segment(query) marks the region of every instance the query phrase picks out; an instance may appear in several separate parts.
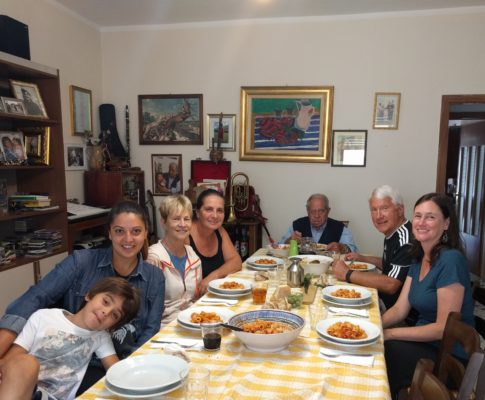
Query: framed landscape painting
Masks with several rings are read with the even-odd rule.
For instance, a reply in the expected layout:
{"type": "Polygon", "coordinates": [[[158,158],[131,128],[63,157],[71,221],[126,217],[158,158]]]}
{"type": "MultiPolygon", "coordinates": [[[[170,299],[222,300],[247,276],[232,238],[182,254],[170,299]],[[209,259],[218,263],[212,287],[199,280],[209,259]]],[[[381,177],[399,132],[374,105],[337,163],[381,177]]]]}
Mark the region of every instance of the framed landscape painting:
{"type": "Polygon", "coordinates": [[[334,88],[330,86],[321,86],[289,87],[241,87],[240,160],[271,161],[314,162],[330,163],[330,149],[332,126],[333,98],[334,88]]]}
{"type": "Polygon", "coordinates": [[[190,94],[184,95],[139,95],[138,100],[139,122],[139,145],[150,144],[203,144],[203,131],[202,94],[190,94]]]}

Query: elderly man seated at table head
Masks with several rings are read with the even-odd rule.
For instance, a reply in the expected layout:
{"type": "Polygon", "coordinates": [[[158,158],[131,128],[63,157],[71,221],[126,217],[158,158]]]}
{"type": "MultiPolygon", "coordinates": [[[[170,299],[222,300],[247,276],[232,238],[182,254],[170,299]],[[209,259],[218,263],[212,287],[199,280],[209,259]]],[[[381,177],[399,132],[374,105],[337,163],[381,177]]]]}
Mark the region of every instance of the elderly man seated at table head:
{"type": "Polygon", "coordinates": [[[344,259],[372,263],[382,270],[382,274],[362,271],[356,271],[349,269],[343,261],[338,261],[333,267],[334,275],[340,280],[378,289],[379,296],[386,308],[390,308],[396,301],[398,297],[412,261],[412,257],[410,253],[411,241],[413,237],[411,224],[405,217],[402,197],[398,191],[387,185],[383,185],[373,190],[369,202],[372,221],[377,230],[385,235],[383,253],[382,258],[354,253],[347,254],[344,259]]]}
{"type": "Polygon", "coordinates": [[[288,243],[292,238],[297,240],[303,237],[312,237],[315,242],[329,245],[327,250],[334,251],[338,251],[342,253],[353,252],[357,251],[357,247],[354,242],[352,234],[348,228],[341,222],[328,217],[330,211],[329,200],[324,194],[311,194],[306,203],[307,216],[294,220],[287,232],[280,241],[280,243],[288,243]]]}

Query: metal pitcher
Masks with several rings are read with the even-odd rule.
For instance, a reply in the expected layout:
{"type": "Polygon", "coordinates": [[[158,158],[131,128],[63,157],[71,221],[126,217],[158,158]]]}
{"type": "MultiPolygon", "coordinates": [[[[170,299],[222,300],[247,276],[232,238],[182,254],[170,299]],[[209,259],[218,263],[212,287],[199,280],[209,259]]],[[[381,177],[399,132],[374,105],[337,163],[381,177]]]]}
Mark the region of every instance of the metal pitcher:
{"type": "Polygon", "coordinates": [[[294,288],[303,286],[304,278],[304,269],[300,265],[300,258],[296,258],[291,259],[291,263],[287,270],[287,285],[294,288]]]}

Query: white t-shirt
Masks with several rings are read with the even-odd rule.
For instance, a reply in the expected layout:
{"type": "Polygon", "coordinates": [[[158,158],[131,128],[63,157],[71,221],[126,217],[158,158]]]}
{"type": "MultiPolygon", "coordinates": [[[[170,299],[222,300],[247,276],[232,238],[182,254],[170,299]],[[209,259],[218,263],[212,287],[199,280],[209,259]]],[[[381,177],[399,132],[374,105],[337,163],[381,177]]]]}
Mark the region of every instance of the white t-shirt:
{"type": "Polygon", "coordinates": [[[15,341],[16,344],[21,346],[38,359],[40,366],[38,381],[38,386],[57,398],[64,400],[74,399],[77,390],[83,378],[89,362],[94,352],[100,359],[116,354],[110,336],[106,331],[92,331],[81,328],[74,324],[66,318],[67,311],[60,309],[41,309],[32,314],[21,332],[15,341]]]}

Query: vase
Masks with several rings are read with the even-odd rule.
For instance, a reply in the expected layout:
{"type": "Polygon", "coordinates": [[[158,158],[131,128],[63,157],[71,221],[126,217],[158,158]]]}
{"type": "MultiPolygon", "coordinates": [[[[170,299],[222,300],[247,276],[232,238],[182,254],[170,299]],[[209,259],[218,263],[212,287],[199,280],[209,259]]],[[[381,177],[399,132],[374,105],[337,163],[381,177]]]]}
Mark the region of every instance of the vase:
{"type": "Polygon", "coordinates": [[[105,163],[104,157],[103,146],[99,145],[93,145],[87,147],[88,167],[91,170],[103,170],[104,168],[104,161],[105,163]]]}

